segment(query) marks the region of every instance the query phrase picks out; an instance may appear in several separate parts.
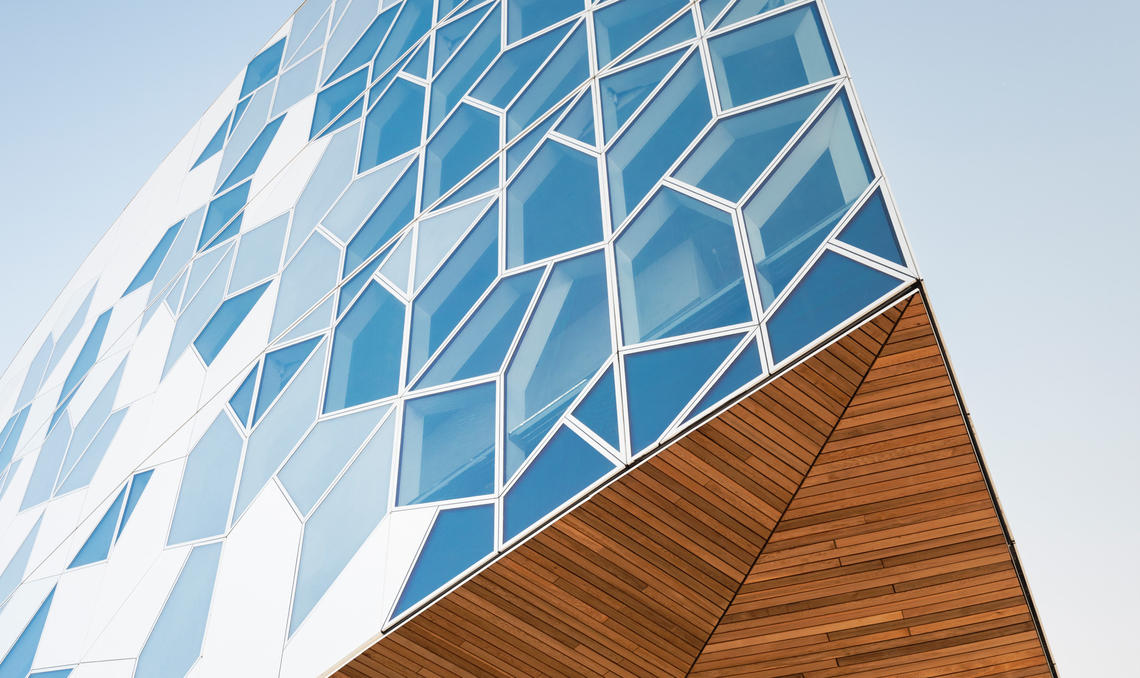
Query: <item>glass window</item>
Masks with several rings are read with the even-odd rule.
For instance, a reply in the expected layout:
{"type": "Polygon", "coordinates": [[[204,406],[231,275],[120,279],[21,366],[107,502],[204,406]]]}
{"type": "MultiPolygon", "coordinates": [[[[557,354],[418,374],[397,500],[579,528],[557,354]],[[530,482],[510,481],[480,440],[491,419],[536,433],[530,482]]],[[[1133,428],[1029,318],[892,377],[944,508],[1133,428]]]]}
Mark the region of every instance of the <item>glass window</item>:
{"type": "Polygon", "coordinates": [[[342,242],[348,242],[362,226],[366,219],[378,205],[381,199],[394,185],[409,163],[407,158],[400,161],[359,176],[350,184],[323,218],[320,223],[342,242]]]}
{"type": "MultiPolygon", "coordinates": [[[[64,479],[110,416],[124,368],[121,364],[103,387],[75,427],[60,474],[60,483],[64,479]]],[[[77,414],[73,409],[73,416],[77,414]]]]}
{"type": "Polygon", "coordinates": [[[901,266],[905,266],[903,255],[888,211],[880,189],[876,191],[859,211],[842,230],[837,237],[842,241],[893,262],[901,266]]]}
{"type": "Polygon", "coordinates": [[[504,109],[551,54],[568,31],[568,27],[562,27],[543,34],[525,42],[520,43],[501,53],[495,62],[472,91],[472,97],[504,109]]]}
{"type": "Polygon", "coordinates": [[[419,77],[424,79],[428,79],[428,62],[431,43],[425,40],[420,46],[412,57],[407,61],[403,67],[402,72],[419,77]]]}
{"type": "Polygon", "coordinates": [[[52,357],[48,364],[47,373],[51,372],[75,339],[87,318],[87,314],[95,291],[93,286],[72,316],[64,330],[59,334],[55,348],[52,353],[52,357]]]}
{"type": "Polygon", "coordinates": [[[224,145],[231,120],[233,114],[231,113],[222,123],[213,136],[209,141],[195,162],[190,168],[191,172],[206,160],[212,157],[222,149],[224,145]]]}
{"type": "Polygon", "coordinates": [[[496,153],[499,147],[499,122],[496,116],[466,104],[459,106],[455,113],[440,129],[434,138],[428,143],[425,153],[422,203],[426,205],[434,202],[473,171],[485,160],[496,153]]]}
{"type": "Polygon", "coordinates": [[[169,227],[165,232],[124,292],[124,296],[150,282],[154,277],[165,256],[184,221],[182,220],[169,227]]]}
{"type": "Polygon", "coordinates": [[[35,657],[40,639],[51,605],[56,590],[54,586],[14,643],[9,649],[0,665],[0,675],[11,676],[25,676],[31,667],[35,657]]]}
{"type": "Polygon", "coordinates": [[[837,75],[838,71],[814,5],[802,7],[709,39],[714,74],[722,107],[727,109],[771,96],[837,75]]]}
{"type": "Polygon", "coordinates": [[[219,190],[224,190],[252,176],[258,168],[284,119],[283,115],[268,122],[224,181],[219,190]]]}
{"type": "Polygon", "coordinates": [[[496,189],[499,185],[499,162],[497,158],[465,182],[453,193],[438,204],[440,208],[447,207],[496,189]]]}
{"type": "MultiPolygon", "coordinates": [[[[213,284],[213,277],[220,267],[220,263],[224,261],[228,264],[232,259],[233,246],[231,242],[222,247],[214,248],[199,255],[193,259],[187,278],[186,290],[182,297],[180,305],[172,305],[172,310],[181,310],[185,311],[197,292],[209,281],[213,284]]],[[[172,296],[171,301],[176,301],[172,296]]]]}
{"type": "Polygon", "coordinates": [[[372,282],[337,325],[334,336],[332,352],[327,379],[324,412],[330,412],[394,395],[398,390],[405,310],[404,305],[377,283],[372,282]]]}
{"type": "Polygon", "coordinates": [[[560,110],[552,112],[536,126],[508,147],[506,155],[507,173],[508,177],[512,176],[518,168],[535,147],[541,142],[557,120],[560,110]]]}
{"type": "Polygon", "coordinates": [[[229,191],[213,199],[208,208],[198,244],[198,250],[204,249],[208,245],[222,242],[238,234],[243,216],[241,212],[246,204],[251,181],[246,181],[229,191]]]}
{"type": "Polygon", "coordinates": [[[473,29],[486,14],[485,7],[479,10],[468,13],[437,28],[434,37],[434,69],[436,73],[442,70],[448,59],[470,34],[473,29]]]}
{"type": "Polygon", "coordinates": [[[400,289],[407,293],[409,289],[411,273],[411,259],[413,240],[410,232],[402,237],[386,257],[377,257],[377,262],[384,261],[380,267],[380,275],[400,289]]]}
{"type": "Polygon", "coordinates": [[[494,551],[494,509],[492,505],[481,505],[440,511],[419,554],[395,608],[394,616],[400,614],[464,572],[494,551]]]}
{"type": "Polygon", "coordinates": [[[86,486],[90,481],[110,446],[119,427],[127,412],[125,408],[110,415],[108,419],[69,475],[62,483],[58,491],[60,494],[72,491],[86,486]]]}
{"type": "MultiPolygon", "coordinates": [[[[8,600],[10,595],[18,587],[22,580],[36,539],[43,519],[42,513],[23,539],[15,553],[11,556],[0,577],[0,600],[8,600]]],[[[21,460],[17,460],[12,468],[16,469],[21,460]]],[[[9,471],[8,478],[13,474],[9,471]]]]}
{"type": "Polygon", "coordinates": [[[574,410],[573,416],[603,438],[615,450],[621,450],[619,427],[617,416],[616,386],[613,371],[614,366],[610,365],[574,410]]]}
{"type": "Polygon", "coordinates": [[[793,0],[738,0],[734,7],[726,14],[724,19],[719,24],[719,26],[727,26],[732,24],[783,6],[793,0]]]}
{"type": "Polygon", "coordinates": [[[241,236],[229,285],[229,290],[240,290],[269,277],[279,270],[281,261],[281,252],[289,221],[289,214],[285,213],[241,236]]]}
{"type": "Polygon", "coordinates": [[[685,12],[645,43],[633,51],[618,63],[624,64],[651,55],[697,37],[691,12],[685,12]]]}
{"type": "MultiPolygon", "coordinates": [[[[431,100],[429,110],[429,132],[436,130],[444,118],[455,106],[479,76],[499,53],[500,41],[500,20],[499,7],[495,6],[475,31],[433,81],[431,91],[431,100]]],[[[437,34],[437,46],[440,41],[437,34]]]]}
{"type": "Polygon", "coordinates": [[[278,343],[290,342],[298,338],[307,336],[317,332],[322,332],[329,328],[334,318],[337,306],[336,299],[332,296],[328,296],[299,322],[294,325],[279,339],[278,343]]]}
{"type": "Polygon", "coordinates": [[[68,567],[70,569],[105,560],[108,555],[121,512],[127,489],[124,485],[114,500],[68,567]]]}
{"type": "Polygon", "coordinates": [[[252,400],[260,363],[257,363],[250,371],[228,402],[238,421],[244,426],[250,426],[250,415],[252,408],[252,400]]]}
{"type": "Polygon", "coordinates": [[[286,266],[281,275],[270,333],[270,337],[276,337],[302,316],[337,284],[341,263],[341,253],[339,248],[319,233],[315,233],[286,266]]]}
{"type": "Polygon", "coordinates": [[[386,162],[420,145],[425,95],[424,88],[402,78],[396,78],[366,117],[363,142],[358,170],[364,171],[386,162]]]}
{"type": "Polygon", "coordinates": [[[592,99],[589,90],[581,96],[559,125],[557,131],[570,137],[592,146],[596,145],[592,99]]]}
{"type": "Polygon", "coordinates": [[[700,9],[705,26],[711,26],[716,18],[732,0],[700,0],[700,9]]]}
{"type": "Polygon", "coordinates": [[[221,541],[195,547],[191,552],[139,656],[134,674],[136,678],[161,678],[174,675],[185,675],[201,654],[201,646],[213,593],[216,574],[222,548],[221,541]]]}
{"type": "Polygon", "coordinates": [[[560,254],[601,241],[604,235],[600,205],[600,194],[597,159],[553,141],[546,141],[507,187],[507,266],[517,266],[560,254]]]}
{"type": "Polygon", "coordinates": [[[243,98],[248,94],[270,80],[277,75],[285,45],[285,39],[282,38],[256,56],[249,64],[246,69],[239,98],[243,98]]]}
{"type": "Polygon", "coordinates": [[[900,280],[870,268],[830,251],[826,251],[768,321],[769,338],[774,360],[779,363],[841,323],[900,284],[900,280]]]}
{"type": "Polygon", "coordinates": [[[127,499],[115,538],[116,541],[122,533],[153,473],[153,468],[133,475],[131,481],[127,499]]]}
{"type": "Polygon", "coordinates": [[[686,0],[625,0],[622,2],[614,3],[594,13],[595,28],[599,66],[604,66],[660,25],[687,4],[686,0]]]}
{"type": "Polygon", "coordinates": [[[484,200],[432,215],[423,219],[419,225],[415,261],[414,287],[419,289],[469,230],[483,234],[483,240],[493,240],[498,226],[498,212],[497,205],[492,205],[475,228],[471,227],[492,201],[484,200]]]}
{"type": "Polygon", "coordinates": [[[429,30],[433,20],[433,0],[405,0],[397,19],[372,63],[373,79],[379,78],[429,30]]]}
{"type": "Polygon", "coordinates": [[[314,92],[319,74],[321,54],[317,53],[310,56],[293,67],[281,74],[277,85],[270,116],[277,116],[314,92]]]}
{"type": "Polygon", "coordinates": [[[243,440],[222,412],[214,421],[189,454],[183,474],[167,545],[187,542],[223,534],[226,529],[238,468],[242,453],[243,440]]]}
{"type": "Polygon", "coordinates": [[[615,242],[615,255],[625,343],[630,344],[750,321],[751,315],[735,233],[730,215],[665,187],[657,193],[615,242]]]}
{"type": "Polygon", "coordinates": [[[507,42],[514,42],[556,23],[582,10],[583,6],[581,0],[508,0],[507,8],[507,42]]]}
{"type": "Polygon", "coordinates": [[[270,283],[263,284],[224,301],[193,343],[207,365],[211,364],[256,303],[270,283]]]}
{"type": "Polygon", "coordinates": [[[325,88],[318,93],[310,131],[310,139],[315,138],[347,109],[355,101],[362,96],[368,83],[368,74],[366,68],[325,88]]]}
{"type": "Polygon", "coordinates": [[[587,59],[587,42],[585,26],[579,24],[541,70],[514,101],[507,111],[507,138],[511,139],[524,130],[577,87],[589,78],[589,65],[587,59]]]}
{"type": "Polygon", "coordinates": [[[376,252],[412,220],[415,214],[416,189],[418,170],[418,161],[413,161],[400,179],[392,188],[364,223],[347,245],[343,275],[352,272],[369,257],[376,252]]]}
{"type": "Polygon", "coordinates": [[[98,317],[92,327],[84,344],[66,377],[60,394],[59,403],[70,397],[91,368],[95,363],[102,346],[103,340],[112,310],[108,309],[98,317]]]}
{"type": "Polygon", "coordinates": [[[605,137],[607,143],[649,95],[664,79],[666,75],[678,62],[682,52],[678,51],[618,72],[599,80],[602,118],[605,137]]]}
{"type": "Polygon", "coordinates": [[[30,404],[25,406],[18,412],[13,414],[0,437],[0,468],[6,467],[11,460],[16,450],[26,422],[30,408],[30,404]]]}
{"type": "MultiPolygon", "coordinates": [[[[38,391],[47,370],[55,344],[50,333],[44,340],[30,364],[22,382],[15,406],[18,409],[30,403],[38,391]]],[[[7,433],[0,434],[0,447],[2,447],[7,433]]],[[[0,468],[7,463],[0,462],[0,468]]],[[[0,452],[0,460],[4,455],[0,452]]]]}
{"type": "Polygon", "coordinates": [[[766,307],[774,300],[829,234],[832,228],[871,182],[873,175],[845,96],[841,96],[833,101],[743,208],[744,217],[762,299],[766,307]]]}
{"type": "Polygon", "coordinates": [[[488,494],[494,492],[496,387],[492,382],[405,401],[396,505],[405,505],[488,494]]]}
{"type": "Polygon", "coordinates": [[[309,235],[320,220],[334,203],[352,179],[359,135],[359,126],[354,126],[332,137],[317,167],[309,179],[294,208],[293,220],[285,256],[290,257],[309,235]]]}
{"type": "Polygon", "coordinates": [[[706,394],[692,411],[692,415],[699,415],[709,408],[736,393],[739,389],[759,376],[763,373],[763,367],[757,345],[754,341],[749,340],[748,344],[706,394]]]}
{"type": "MultiPolygon", "coordinates": [[[[334,80],[344,76],[373,59],[381,43],[388,31],[396,15],[398,8],[389,8],[374,18],[368,27],[358,39],[326,81],[334,80]]],[[[329,51],[338,51],[334,42],[339,36],[335,36],[329,40],[329,51]]],[[[371,14],[376,8],[365,9],[366,16],[371,14]]],[[[363,7],[367,7],[370,3],[364,3],[363,7]]]]}
{"type": "Polygon", "coordinates": [[[273,91],[273,87],[266,87],[247,97],[236,106],[233,121],[227,142],[223,150],[215,185],[215,191],[222,190],[223,178],[229,178],[233,170],[264,129],[268,119],[273,91]]]}
{"type": "Polygon", "coordinates": [[[300,368],[322,337],[316,337],[299,343],[267,353],[262,365],[254,418],[254,426],[262,418],[266,411],[300,368]]]}

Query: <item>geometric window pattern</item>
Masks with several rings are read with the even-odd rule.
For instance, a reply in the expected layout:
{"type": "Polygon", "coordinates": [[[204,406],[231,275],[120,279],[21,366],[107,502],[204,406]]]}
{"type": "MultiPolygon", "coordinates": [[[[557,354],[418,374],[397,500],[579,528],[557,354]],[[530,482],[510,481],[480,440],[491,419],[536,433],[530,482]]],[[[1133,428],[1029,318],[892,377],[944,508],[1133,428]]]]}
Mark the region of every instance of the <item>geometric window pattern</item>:
{"type": "Polygon", "coordinates": [[[101,244],[0,383],[6,417],[0,436],[0,514],[11,525],[0,553],[6,599],[0,617],[0,651],[26,672],[138,656],[137,673],[218,673],[229,619],[268,627],[267,652],[286,674],[324,671],[358,644],[413,613],[448,587],[719,405],[817,347],[917,277],[822,6],[814,2],[726,0],[310,0],[254,59],[163,166],[101,244]],[[358,587],[371,563],[381,563],[383,585],[363,617],[329,616],[341,581],[358,587]],[[256,610],[225,607],[255,581],[274,586],[256,610]],[[288,564],[260,577],[249,547],[288,564]],[[79,619],[90,642],[54,641],[79,619]],[[344,636],[342,650],[318,637],[322,627],[344,636]],[[107,569],[110,583],[102,587],[79,578],[107,569]]]}

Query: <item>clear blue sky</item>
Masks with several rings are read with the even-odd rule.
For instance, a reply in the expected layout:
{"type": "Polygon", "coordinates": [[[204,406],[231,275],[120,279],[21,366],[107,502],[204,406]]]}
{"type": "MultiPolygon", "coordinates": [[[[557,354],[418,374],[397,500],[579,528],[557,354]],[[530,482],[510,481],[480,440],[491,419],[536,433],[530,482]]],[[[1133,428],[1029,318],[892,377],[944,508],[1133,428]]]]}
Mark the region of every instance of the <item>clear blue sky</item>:
{"type": "MultiPolygon", "coordinates": [[[[1137,357],[1140,225],[1135,199],[1140,186],[1136,30],[1140,23],[1140,4],[1123,0],[1088,3],[1016,0],[971,5],[909,0],[830,0],[830,11],[927,286],[1063,676],[1137,676],[1135,652],[1140,591],[1136,563],[1140,555],[1140,434],[1132,423],[1140,411],[1140,361],[1137,357]]],[[[295,0],[64,3],[0,0],[0,78],[5,90],[0,122],[0,304],[6,317],[0,336],[0,364],[5,366],[84,257],[147,177],[245,62],[294,9],[295,0]]]]}

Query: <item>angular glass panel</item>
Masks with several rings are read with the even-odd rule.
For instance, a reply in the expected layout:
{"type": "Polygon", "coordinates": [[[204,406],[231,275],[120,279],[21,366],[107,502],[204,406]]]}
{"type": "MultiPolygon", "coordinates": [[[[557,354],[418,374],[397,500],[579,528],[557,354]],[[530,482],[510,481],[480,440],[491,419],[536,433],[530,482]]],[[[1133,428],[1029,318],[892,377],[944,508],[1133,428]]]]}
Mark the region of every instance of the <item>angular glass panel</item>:
{"type": "Polygon", "coordinates": [[[316,337],[266,354],[262,368],[254,417],[254,426],[260,420],[266,411],[307,358],[322,337],[316,337]]]}
{"type": "Polygon", "coordinates": [[[474,11],[466,14],[438,28],[435,33],[434,56],[434,70],[438,73],[446,63],[448,59],[467,37],[475,26],[486,13],[482,11],[474,11]]]}
{"type": "Polygon", "coordinates": [[[305,523],[289,629],[293,633],[383,518],[387,510],[393,446],[392,436],[382,428],[363,449],[305,523]]]}
{"type": "Polygon", "coordinates": [[[102,346],[103,340],[112,310],[108,309],[97,318],[90,331],[87,338],[66,378],[58,402],[62,403],[64,399],[70,397],[91,368],[95,363],[102,346]]]}
{"type": "Polygon", "coordinates": [[[124,485],[114,500],[68,567],[70,569],[105,560],[107,558],[119,519],[127,490],[124,485]]]}
{"type": "Polygon", "coordinates": [[[598,252],[575,258],[555,265],[506,373],[505,421],[507,434],[505,454],[505,478],[509,478],[533,450],[611,353],[609,315],[604,254],[598,252]]]}
{"type": "Polygon", "coordinates": [[[367,116],[365,121],[363,145],[359,163],[359,171],[365,171],[399,156],[420,145],[425,95],[424,88],[402,78],[396,78],[367,116]]]}
{"type": "Polygon", "coordinates": [[[675,176],[683,181],[733,202],[737,202],[810,116],[827,94],[829,90],[819,90],[772,105],[740,114],[718,121],[677,170],[675,176]]]}
{"type": "Polygon", "coordinates": [[[368,218],[347,245],[343,275],[354,270],[411,221],[415,214],[415,207],[418,161],[413,161],[399,181],[395,184],[368,218]]]}
{"type": "Polygon", "coordinates": [[[440,511],[419,554],[395,608],[394,616],[402,613],[468,569],[483,558],[494,551],[494,509],[492,505],[481,505],[440,511]]]}
{"type": "MultiPolygon", "coordinates": [[[[419,226],[415,266],[414,287],[418,289],[429,276],[439,265],[487,206],[489,201],[479,201],[424,219],[419,226]]],[[[498,222],[497,205],[493,205],[482,218],[474,231],[491,232],[485,239],[494,237],[498,222]]]]}
{"type": "Polygon", "coordinates": [[[619,425],[617,415],[616,385],[613,372],[613,367],[611,364],[573,411],[573,416],[603,438],[615,450],[621,450],[619,425]]]}
{"type": "Polygon", "coordinates": [[[687,4],[686,0],[625,0],[610,5],[594,13],[595,28],[599,66],[604,66],[667,20],[671,16],[687,4]]]}
{"type": "Polygon", "coordinates": [[[229,401],[230,406],[238,420],[244,426],[249,426],[250,421],[249,417],[252,406],[252,400],[256,383],[256,379],[260,363],[252,368],[229,401]]]}
{"type": "Polygon", "coordinates": [[[222,150],[233,114],[231,113],[222,123],[190,169],[191,171],[196,168],[206,160],[212,157],[217,153],[222,150]]]}
{"type": "Polygon", "coordinates": [[[235,109],[234,120],[227,143],[224,149],[216,180],[215,191],[220,191],[223,178],[229,178],[231,173],[265,127],[268,117],[273,91],[273,87],[266,87],[249,96],[245,101],[239,103],[235,109]]]}
{"type": "Polygon", "coordinates": [[[115,537],[116,542],[122,533],[153,473],[153,469],[135,474],[132,478],[128,495],[115,537]]]}
{"type": "Polygon", "coordinates": [[[318,80],[321,54],[314,54],[281,74],[277,84],[270,116],[277,116],[314,92],[318,80]]]}
{"type": "Polygon", "coordinates": [[[589,71],[586,30],[580,23],[537,75],[514,101],[507,111],[507,139],[513,138],[589,78],[589,71]]]}
{"type": "Polygon", "coordinates": [[[395,13],[393,10],[375,22],[378,9],[376,1],[349,0],[337,3],[332,13],[332,29],[324,46],[325,55],[322,75],[326,83],[342,76],[365,64],[372,59],[395,13]]]}
{"type": "Polygon", "coordinates": [[[90,481],[110,446],[128,409],[124,408],[112,414],[91,443],[70,474],[62,483],[58,491],[61,494],[86,486],[90,481]]]}
{"type": "Polygon", "coordinates": [[[499,145],[499,124],[497,116],[465,104],[459,106],[454,115],[442,126],[437,134],[426,146],[422,204],[431,204],[469,174],[485,160],[497,152],[499,145]]]}
{"type": "Polygon", "coordinates": [[[332,133],[353,122],[357,121],[362,115],[364,108],[365,97],[361,95],[337,119],[322,132],[318,136],[324,136],[332,133]]]}
{"type": "Polygon", "coordinates": [[[48,595],[5,656],[4,660],[0,664],[0,676],[7,678],[22,678],[27,675],[35,657],[40,639],[56,589],[54,585],[48,595]]]}
{"type": "Polygon", "coordinates": [[[699,5],[703,20],[706,27],[712,26],[715,19],[732,0],[700,0],[699,5]]]}
{"type": "Polygon", "coordinates": [[[873,175],[845,95],[833,101],[743,208],[743,212],[762,300],[767,307],[774,300],[824,240],[834,226],[871,182],[873,175]]]}
{"type": "MultiPolygon", "coordinates": [[[[380,274],[399,289],[408,293],[411,271],[412,238],[410,232],[401,239],[380,267],[380,274]]],[[[377,261],[381,261],[382,257],[377,257],[377,261]]]]}
{"type": "Polygon", "coordinates": [[[292,62],[299,56],[303,56],[309,53],[312,40],[316,37],[323,43],[331,12],[329,6],[321,3],[306,3],[301,5],[294,14],[285,54],[285,61],[286,65],[292,62]]]}
{"type": "Polygon", "coordinates": [[[71,470],[80,456],[85,450],[105,423],[111,413],[116,394],[120,383],[124,367],[120,365],[102,389],[75,427],[62,468],[60,475],[60,482],[71,470]]]}
{"type": "Polygon", "coordinates": [[[428,61],[430,53],[430,41],[424,41],[411,59],[408,60],[403,69],[403,72],[425,79],[427,78],[428,61]]]}
{"type": "Polygon", "coordinates": [[[531,526],[583,490],[614,469],[614,464],[569,429],[562,426],[504,496],[504,540],[509,540],[531,526]]]}
{"type": "MultiPolygon", "coordinates": [[[[30,364],[21,386],[14,408],[19,409],[29,404],[38,391],[43,378],[46,374],[55,344],[50,334],[44,340],[30,364]]],[[[0,445],[3,445],[6,434],[0,434],[0,445]]],[[[4,457],[0,452],[0,458],[4,457]]]]}
{"type": "Polygon", "coordinates": [[[222,242],[235,235],[239,232],[242,219],[242,211],[246,204],[251,183],[248,181],[237,186],[228,192],[213,199],[208,208],[198,244],[199,251],[214,242],[222,242]]]}
{"type": "Polygon", "coordinates": [[[217,417],[189,454],[183,474],[167,544],[171,545],[220,535],[226,530],[238,467],[242,453],[243,440],[223,413],[217,417]]]}
{"type": "Polygon", "coordinates": [[[207,617],[212,598],[216,574],[222,548],[221,542],[196,546],[191,552],[139,656],[134,674],[135,678],[162,678],[185,675],[200,655],[207,617]]]}
{"type": "Polygon", "coordinates": [[[544,271],[537,269],[502,279],[455,336],[418,383],[416,387],[429,387],[491,373],[500,369],[544,271]]]}
{"type": "Polygon", "coordinates": [[[362,175],[352,182],[321,221],[321,224],[342,242],[349,241],[362,226],[365,219],[377,207],[380,200],[394,185],[409,163],[407,158],[362,175]]]}
{"type": "MultiPolygon", "coordinates": [[[[254,97],[248,96],[241,99],[235,107],[232,118],[231,124],[226,134],[232,135],[234,131],[238,128],[242,120],[244,114],[254,97]]],[[[261,99],[262,91],[257,98],[261,99]]]]}
{"type": "Polygon", "coordinates": [[[351,72],[357,68],[372,60],[394,19],[398,8],[391,7],[374,18],[369,26],[327,80],[335,80],[351,72]]]}
{"type": "Polygon", "coordinates": [[[508,177],[512,176],[518,168],[535,147],[541,142],[557,120],[561,111],[551,111],[546,118],[530,131],[509,146],[506,155],[508,177]]]}
{"type": "Polygon", "coordinates": [[[334,121],[355,101],[362,95],[368,83],[368,74],[366,69],[353,74],[322,90],[318,93],[310,131],[310,139],[314,138],[334,121]]]}
{"type": "Polygon", "coordinates": [[[41,514],[25,537],[16,551],[11,557],[0,576],[0,601],[7,601],[12,592],[18,587],[22,580],[34,544],[43,519],[41,514]]]}
{"type": "Polygon", "coordinates": [[[625,359],[629,421],[632,451],[637,454],[654,444],[673,420],[727,357],[740,340],[739,334],[627,355],[625,359]]]}
{"type": "Polygon", "coordinates": [[[286,266],[281,275],[273,318],[269,336],[275,337],[288,328],[324,297],[337,284],[341,262],[341,250],[318,232],[313,235],[286,266]]]}
{"type": "Polygon", "coordinates": [[[432,25],[434,0],[406,0],[397,19],[372,64],[373,79],[378,78],[422,37],[432,25]]]}
{"type": "Polygon", "coordinates": [[[280,268],[281,252],[289,221],[289,214],[285,213],[241,236],[229,285],[229,290],[239,290],[261,281],[277,272],[280,268]]]}
{"type": "Polygon", "coordinates": [[[880,189],[876,191],[838,235],[839,240],[891,261],[901,266],[905,266],[903,254],[880,189]]]}
{"type": "Polygon", "coordinates": [[[454,192],[439,204],[440,209],[496,189],[499,185],[499,162],[496,158],[485,168],[469,179],[454,192]]]}
{"type": "Polygon", "coordinates": [[[330,141],[320,162],[314,171],[294,208],[293,221],[285,256],[286,260],[301,245],[352,179],[359,135],[359,125],[336,134],[330,141]]]}
{"type": "Polygon", "coordinates": [[[507,264],[512,267],[550,257],[601,241],[604,237],[601,211],[597,159],[553,141],[545,141],[507,188],[507,264]]]}
{"type": "Polygon", "coordinates": [[[711,111],[699,56],[693,52],[663,88],[618,139],[608,154],[610,205],[615,227],[621,223],[633,208],[642,199],[711,118],[711,111]]]}
{"type": "Polygon", "coordinates": [[[635,112],[637,108],[662,81],[683,54],[680,50],[627,69],[601,79],[599,83],[604,136],[607,144],[623,123],[635,112]]]}
{"type": "Polygon", "coordinates": [[[494,492],[496,385],[488,383],[405,401],[396,503],[398,506],[488,494],[494,492]]]}
{"type": "Polygon", "coordinates": [[[570,137],[592,146],[596,144],[595,135],[592,98],[588,90],[577,102],[557,127],[557,131],[570,137]]]}
{"type": "Polygon", "coordinates": [[[656,35],[621,60],[622,65],[664,50],[697,37],[691,13],[685,12],[656,35]]]}
{"type": "Polygon", "coordinates": [[[718,27],[726,26],[783,6],[790,3],[793,0],[739,0],[736,4],[725,16],[725,18],[718,23],[718,27]]]}
{"type": "Polygon", "coordinates": [[[256,56],[247,66],[239,99],[243,98],[249,93],[253,91],[276,76],[280,66],[286,40],[282,38],[256,56]]]}
{"type": "Polygon", "coordinates": [[[30,409],[30,405],[28,405],[12,416],[5,428],[3,433],[0,438],[0,468],[6,467],[11,460],[17,448],[18,442],[22,434],[27,418],[30,409]]]}
{"type": "Polygon", "coordinates": [[[71,434],[71,427],[66,415],[61,415],[58,421],[53,424],[39,452],[20,507],[23,510],[47,500],[50,496],[71,434]]]}
{"type": "Polygon", "coordinates": [[[394,395],[398,390],[405,306],[377,283],[372,281],[336,327],[334,337],[323,411],[330,412],[394,395]]]}
{"type": "Polygon", "coordinates": [[[277,343],[287,343],[301,337],[305,337],[316,332],[323,332],[329,328],[335,316],[336,306],[336,299],[332,296],[327,296],[314,310],[310,312],[279,339],[277,343]]]}
{"type": "Polygon", "coordinates": [[[507,40],[512,43],[539,31],[583,10],[582,0],[508,0],[507,21],[507,40]]]}
{"type": "Polygon", "coordinates": [[[255,173],[266,153],[284,119],[283,115],[267,123],[261,132],[248,149],[223,183],[219,190],[224,190],[250,177],[255,173]]]}
{"type": "Polygon", "coordinates": [[[505,108],[551,54],[567,32],[568,26],[551,31],[526,42],[516,45],[503,52],[471,92],[474,98],[491,104],[499,108],[505,108]]]}
{"type": "Polygon", "coordinates": [[[740,355],[735,358],[733,362],[691,412],[692,415],[698,415],[733,394],[739,389],[763,373],[763,367],[756,343],[750,339],[748,344],[740,355]]]}
{"type": "MultiPolygon", "coordinates": [[[[454,107],[479,76],[499,53],[501,24],[499,9],[496,5],[466,42],[433,81],[431,91],[429,111],[429,134],[436,129],[444,118],[454,107]]],[[[437,33],[437,47],[440,39],[437,33]]],[[[440,62],[436,61],[436,70],[440,62]]]]}
{"type": "Polygon", "coordinates": [[[207,365],[211,364],[256,303],[270,283],[263,284],[224,301],[193,343],[207,365]]]}
{"type": "Polygon", "coordinates": [[[204,285],[207,280],[212,280],[212,276],[217,272],[224,276],[224,272],[218,271],[219,264],[224,260],[227,264],[232,261],[231,255],[232,244],[228,244],[222,247],[214,248],[199,255],[193,259],[187,280],[186,289],[182,297],[181,304],[172,306],[172,310],[185,310],[195,295],[204,285]]]}
{"type": "MultiPolygon", "coordinates": [[[[340,315],[356,298],[358,294],[371,279],[377,269],[384,260],[385,255],[392,245],[381,251],[341,286],[339,292],[336,314],[340,315]]],[[[407,275],[405,275],[405,284],[400,288],[406,292],[406,281],[407,275]]],[[[411,237],[405,236],[405,240],[410,241],[411,237]]]]}
{"type": "Polygon", "coordinates": [[[714,74],[722,107],[727,109],[771,96],[837,75],[838,70],[827,43],[815,5],[802,7],[710,39],[709,43],[714,74]]]}
{"type": "Polygon", "coordinates": [[[184,221],[184,219],[169,227],[134,277],[124,292],[123,297],[150,282],[154,277],[173,241],[184,221]]]}
{"type": "Polygon", "coordinates": [[[900,280],[830,251],[826,251],[768,321],[769,338],[774,361],[779,363],[841,323],[900,284],[900,280]]]}
{"type": "Polygon", "coordinates": [[[752,320],[735,232],[730,215],[694,199],[664,187],[648,203],[616,241],[615,251],[624,340],[629,344],[731,325],[752,320]]]}

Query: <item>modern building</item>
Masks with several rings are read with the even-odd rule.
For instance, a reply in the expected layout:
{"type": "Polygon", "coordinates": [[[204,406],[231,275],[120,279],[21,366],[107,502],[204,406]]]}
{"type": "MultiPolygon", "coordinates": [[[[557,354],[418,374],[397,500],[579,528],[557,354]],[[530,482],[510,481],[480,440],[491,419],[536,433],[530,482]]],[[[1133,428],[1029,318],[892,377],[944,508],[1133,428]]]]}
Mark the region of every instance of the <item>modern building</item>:
{"type": "Polygon", "coordinates": [[[160,166],[77,272],[0,381],[0,677],[341,676],[1052,675],[1052,661],[824,6],[805,0],[309,0],[263,47],[160,166]]]}

